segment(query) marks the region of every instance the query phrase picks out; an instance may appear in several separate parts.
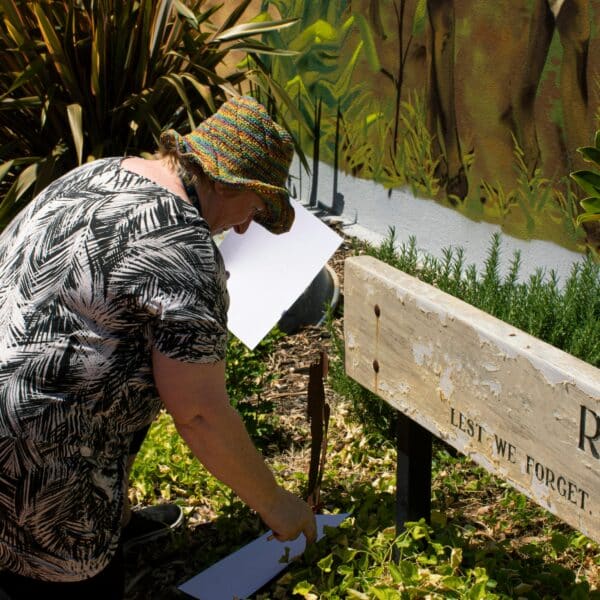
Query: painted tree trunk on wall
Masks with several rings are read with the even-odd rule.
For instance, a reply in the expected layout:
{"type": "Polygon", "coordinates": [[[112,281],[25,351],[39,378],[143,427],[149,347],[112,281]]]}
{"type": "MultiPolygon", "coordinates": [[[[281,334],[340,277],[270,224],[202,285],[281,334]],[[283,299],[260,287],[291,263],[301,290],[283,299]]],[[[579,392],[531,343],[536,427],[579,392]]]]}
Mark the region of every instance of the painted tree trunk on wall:
{"type": "MultiPolygon", "coordinates": [[[[322,101],[321,159],[333,163],[338,157],[341,168],[392,187],[413,183],[402,169],[402,145],[407,143],[407,126],[402,114],[420,97],[424,114],[416,113],[424,122],[431,138],[423,141],[434,165],[426,177],[435,178],[435,185],[425,185],[442,203],[451,205],[470,218],[498,223],[509,233],[518,237],[551,239],[569,247],[581,249],[573,224],[579,208],[577,195],[567,193],[565,179],[569,172],[583,167],[576,149],[589,144],[600,124],[600,0],[380,0],[325,0],[315,4],[300,0],[252,0],[246,13],[249,17],[262,11],[274,18],[299,17],[299,24],[282,32],[278,41],[300,51],[298,58],[274,59],[275,71],[283,75],[280,83],[306,114],[308,122],[314,122],[313,107],[322,101]],[[350,76],[348,66],[362,50],[362,54],[350,76]],[[363,136],[368,150],[361,149],[357,133],[363,136]],[[315,24],[327,21],[330,29],[315,24]],[[548,186],[559,191],[546,194],[548,186]]],[[[588,244],[599,245],[600,235],[590,228],[587,232],[588,244]]],[[[422,163],[429,157],[422,147],[422,163]]]]}
{"type": "MultiPolygon", "coordinates": [[[[492,189],[511,190],[518,185],[519,172],[515,165],[515,148],[519,147],[529,178],[537,172],[554,181],[584,166],[575,148],[589,144],[599,123],[600,81],[600,56],[597,37],[591,33],[600,26],[600,8],[587,0],[499,0],[483,3],[476,0],[426,0],[427,17],[419,32],[416,27],[404,32],[405,48],[403,99],[408,99],[412,90],[417,89],[425,95],[428,127],[435,137],[434,150],[439,160],[436,173],[449,199],[463,199],[463,211],[472,216],[485,215],[481,205],[492,200],[480,184],[486,181],[492,189]]],[[[374,28],[383,62],[395,59],[388,49],[393,37],[394,15],[400,8],[410,15],[419,12],[417,7],[423,0],[396,1],[381,4],[389,14],[379,22],[393,25],[374,28]]],[[[376,87],[382,98],[393,98],[389,85],[376,87]]],[[[373,2],[353,2],[353,10],[360,12],[373,2]]],[[[385,65],[392,72],[394,65],[385,65]]]]}
{"type": "MultiPolygon", "coordinates": [[[[471,187],[477,188],[478,179],[508,181],[514,178],[513,160],[514,138],[524,152],[526,163],[531,170],[546,163],[548,177],[579,166],[574,151],[577,146],[589,144],[596,122],[599,97],[598,84],[600,58],[591,51],[598,41],[591,39],[592,19],[599,20],[600,16],[592,11],[588,0],[564,0],[559,2],[546,0],[498,0],[493,3],[482,3],[475,0],[427,0],[428,17],[425,30],[418,36],[412,35],[405,64],[403,97],[407,98],[412,87],[426,90],[428,99],[428,119],[434,132],[438,133],[444,169],[448,171],[448,183],[457,177],[463,163],[463,153],[475,152],[470,179],[471,187]]],[[[398,53],[388,50],[395,41],[393,12],[379,22],[388,24],[387,28],[374,27],[383,62],[388,71],[395,72],[398,53]]],[[[409,19],[414,13],[417,0],[401,3],[409,19]]],[[[411,38],[411,22],[404,30],[404,40],[411,38]]],[[[368,2],[353,3],[354,10],[361,11],[368,2]]],[[[390,90],[383,86],[380,93],[390,99],[390,90]]],[[[385,3],[384,7],[389,10],[392,3],[385,3]]]]}

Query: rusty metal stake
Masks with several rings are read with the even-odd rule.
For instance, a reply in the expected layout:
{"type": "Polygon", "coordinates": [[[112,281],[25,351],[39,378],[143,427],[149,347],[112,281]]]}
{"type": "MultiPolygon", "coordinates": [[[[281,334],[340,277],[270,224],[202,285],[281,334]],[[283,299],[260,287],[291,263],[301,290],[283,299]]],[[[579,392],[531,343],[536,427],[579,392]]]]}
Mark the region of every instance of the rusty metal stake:
{"type": "Polygon", "coordinates": [[[324,380],[327,375],[328,367],[328,358],[326,352],[322,351],[318,362],[311,364],[309,370],[307,414],[311,427],[311,451],[307,492],[307,501],[316,513],[320,508],[320,490],[326,459],[328,426],[330,414],[330,407],[325,401],[324,380]]]}

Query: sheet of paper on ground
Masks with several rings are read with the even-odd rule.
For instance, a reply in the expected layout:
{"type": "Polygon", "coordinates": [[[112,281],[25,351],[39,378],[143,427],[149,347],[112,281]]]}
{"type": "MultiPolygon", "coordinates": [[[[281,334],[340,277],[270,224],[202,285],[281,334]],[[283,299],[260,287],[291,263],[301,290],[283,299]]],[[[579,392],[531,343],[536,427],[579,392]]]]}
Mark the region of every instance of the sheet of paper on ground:
{"type": "MultiPolygon", "coordinates": [[[[268,539],[271,533],[269,532],[213,565],[180,586],[180,590],[199,600],[231,600],[235,598],[246,598],[266,584],[285,568],[290,560],[302,554],[305,548],[305,539],[304,535],[291,542],[282,542],[268,539]]],[[[348,515],[348,513],[332,515],[317,515],[318,540],[324,536],[324,526],[337,527],[348,515]]]]}
{"type": "Polygon", "coordinates": [[[341,243],[342,238],[295,200],[293,204],[296,215],[292,229],[287,233],[279,235],[272,234],[253,222],[245,234],[239,235],[232,231],[227,234],[219,247],[229,274],[228,287],[230,302],[228,317],[228,328],[247,346],[252,350],[280,319],[282,315],[303,292],[341,243]]]}

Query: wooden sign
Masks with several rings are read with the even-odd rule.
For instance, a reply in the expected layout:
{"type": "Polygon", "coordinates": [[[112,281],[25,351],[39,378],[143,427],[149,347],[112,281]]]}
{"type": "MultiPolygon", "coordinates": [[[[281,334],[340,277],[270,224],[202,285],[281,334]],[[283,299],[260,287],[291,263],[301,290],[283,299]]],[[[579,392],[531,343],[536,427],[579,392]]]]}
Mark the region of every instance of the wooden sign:
{"type": "Polygon", "coordinates": [[[391,405],[493,473],[505,479],[530,498],[592,539],[600,542],[600,370],[521,331],[445,293],[371,257],[362,256],[346,259],[344,321],[347,374],[391,405]]]}

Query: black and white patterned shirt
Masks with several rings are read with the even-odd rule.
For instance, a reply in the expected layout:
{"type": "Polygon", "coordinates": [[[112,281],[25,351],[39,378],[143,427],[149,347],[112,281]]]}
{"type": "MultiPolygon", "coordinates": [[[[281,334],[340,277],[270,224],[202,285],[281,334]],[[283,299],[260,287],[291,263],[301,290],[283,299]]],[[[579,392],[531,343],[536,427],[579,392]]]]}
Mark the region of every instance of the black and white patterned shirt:
{"type": "Polygon", "coordinates": [[[75,581],[90,577],[106,566],[118,545],[126,461],[132,434],[150,423],[161,407],[152,376],[151,347],[170,357],[188,362],[214,362],[225,358],[227,298],[225,268],[206,223],[192,206],[159,185],[121,168],[121,158],[108,158],[83,165],[54,182],[12,221],[0,237],[0,568],[43,580],[75,581]]]}

